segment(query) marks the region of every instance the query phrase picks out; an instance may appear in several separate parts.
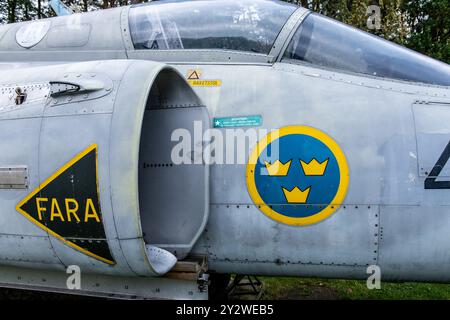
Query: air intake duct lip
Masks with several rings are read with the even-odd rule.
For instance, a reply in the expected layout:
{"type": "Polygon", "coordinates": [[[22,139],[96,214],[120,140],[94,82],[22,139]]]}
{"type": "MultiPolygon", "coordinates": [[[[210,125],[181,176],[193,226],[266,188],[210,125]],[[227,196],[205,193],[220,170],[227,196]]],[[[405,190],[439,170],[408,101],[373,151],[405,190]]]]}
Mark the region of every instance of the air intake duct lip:
{"type": "MultiPolygon", "coordinates": [[[[144,243],[139,204],[139,157],[140,143],[144,113],[147,106],[152,88],[160,74],[172,73],[177,81],[181,81],[181,85],[176,85],[176,90],[172,90],[170,95],[164,96],[161,107],[175,106],[181,104],[202,106],[201,101],[177,70],[164,64],[146,61],[132,61],[121,82],[115,102],[111,126],[110,147],[110,173],[112,201],[112,205],[117,233],[125,258],[131,269],[139,276],[153,276],[160,275],[170,270],[176,262],[176,257],[164,249],[153,247],[151,243],[144,243]],[[141,90],[132,89],[136,84],[141,90]]],[[[161,86],[158,91],[163,91],[167,87],[165,82],[157,84],[161,86]]]]}

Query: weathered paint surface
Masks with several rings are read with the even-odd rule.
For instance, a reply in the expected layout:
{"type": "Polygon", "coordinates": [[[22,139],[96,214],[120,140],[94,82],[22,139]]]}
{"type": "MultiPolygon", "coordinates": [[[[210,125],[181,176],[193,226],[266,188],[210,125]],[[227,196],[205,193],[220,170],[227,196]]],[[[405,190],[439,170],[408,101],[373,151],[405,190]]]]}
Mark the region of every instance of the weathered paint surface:
{"type": "MultiPolygon", "coordinates": [[[[348,160],[349,182],[345,198],[332,216],[316,224],[295,227],[273,220],[261,212],[248,193],[246,182],[246,164],[225,165],[215,164],[210,167],[209,220],[192,253],[208,255],[210,269],[220,272],[361,278],[366,277],[366,265],[379,264],[384,279],[450,281],[447,271],[450,262],[448,232],[450,198],[446,189],[425,189],[425,181],[450,140],[449,122],[450,92],[449,88],[351,74],[282,61],[282,53],[294,31],[308,12],[301,8],[288,20],[269,55],[215,50],[178,50],[168,51],[134,50],[131,44],[127,20],[129,7],[81,15],[78,23],[92,25],[89,40],[81,46],[64,44],[56,50],[44,40],[28,51],[17,45],[13,35],[22,24],[0,28],[0,58],[17,64],[2,64],[4,84],[15,82],[10,70],[22,70],[25,64],[45,64],[48,60],[73,61],[126,58],[167,62],[186,76],[190,70],[201,69],[203,79],[221,81],[212,86],[192,86],[207,108],[211,119],[255,115],[262,116],[261,129],[273,130],[292,125],[309,126],[324,132],[338,144],[348,160]],[[116,30],[103,38],[103,29],[116,30]]],[[[137,201],[128,201],[138,195],[136,177],[122,175],[139,160],[132,158],[123,163],[127,135],[138,128],[127,113],[119,116],[110,108],[128,104],[143,88],[138,86],[147,76],[138,63],[126,73],[129,86],[124,90],[117,91],[126,63],[114,61],[86,64],[86,72],[100,68],[116,83],[108,104],[96,106],[91,116],[87,103],[68,105],[67,109],[46,108],[41,104],[0,116],[14,121],[1,121],[4,134],[11,143],[1,145],[7,152],[0,153],[7,163],[27,161],[32,188],[41,180],[38,173],[47,176],[79,151],[66,146],[66,154],[54,159],[45,152],[36,133],[41,130],[41,139],[54,150],[60,149],[61,141],[51,133],[67,128],[65,138],[76,136],[82,142],[88,143],[95,136],[106,153],[99,153],[99,175],[105,186],[100,193],[107,237],[118,268],[131,269],[137,274],[149,274],[142,263],[142,253],[137,248],[141,242],[139,215],[129,216],[129,212],[139,212],[137,201]],[[49,113],[65,109],[79,116],[51,118],[49,113]],[[109,196],[127,190],[129,198],[108,201],[109,196]],[[112,120],[112,127],[108,137],[102,133],[112,120]],[[90,130],[78,130],[89,123],[90,130]],[[40,153],[39,160],[32,155],[40,153]]],[[[43,263],[29,252],[26,245],[38,240],[48,266],[59,266],[58,256],[66,264],[86,259],[48,236],[45,232],[21,221],[21,216],[12,212],[0,216],[0,241],[2,248],[12,241],[24,248],[13,253],[4,248],[0,254],[26,257],[31,265],[43,263]],[[16,233],[25,235],[24,239],[8,238],[7,223],[14,226],[16,233]]],[[[53,74],[44,67],[23,74],[24,80],[49,80],[53,74]],[[46,77],[36,77],[42,71],[47,73],[46,77]]],[[[22,191],[0,191],[3,206],[14,206],[22,191]]],[[[50,29],[66,24],[66,18],[54,18],[50,29]]],[[[95,264],[89,268],[96,272],[106,272],[104,267],[95,264]]],[[[78,72],[80,65],[67,65],[67,71],[78,72]]],[[[448,168],[442,168],[441,178],[448,177],[448,168]]]]}

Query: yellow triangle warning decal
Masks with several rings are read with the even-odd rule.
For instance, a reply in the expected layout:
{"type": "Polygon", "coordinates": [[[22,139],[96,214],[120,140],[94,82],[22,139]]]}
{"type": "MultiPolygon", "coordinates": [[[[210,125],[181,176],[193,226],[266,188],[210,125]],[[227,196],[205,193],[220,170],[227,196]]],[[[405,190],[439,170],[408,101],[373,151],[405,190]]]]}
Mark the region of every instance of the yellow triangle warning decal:
{"type": "Polygon", "coordinates": [[[98,189],[97,154],[97,145],[93,144],[76,156],[42,183],[16,206],[16,210],[23,215],[33,223],[61,241],[70,247],[98,260],[111,265],[115,264],[107,241],[103,223],[98,189]]]}
{"type": "Polygon", "coordinates": [[[198,80],[200,79],[201,71],[199,70],[189,70],[188,75],[188,80],[198,80]]]}

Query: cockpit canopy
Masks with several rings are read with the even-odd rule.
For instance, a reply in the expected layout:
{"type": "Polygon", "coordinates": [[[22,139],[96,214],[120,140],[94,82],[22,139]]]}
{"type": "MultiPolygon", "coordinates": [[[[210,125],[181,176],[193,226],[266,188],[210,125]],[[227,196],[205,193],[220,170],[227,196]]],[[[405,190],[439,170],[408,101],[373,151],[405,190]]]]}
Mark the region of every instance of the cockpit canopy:
{"type": "Polygon", "coordinates": [[[132,7],[130,14],[130,28],[135,49],[150,49],[163,50],[186,49],[221,49],[254,52],[268,54],[274,42],[287,19],[298,8],[294,5],[278,1],[268,1],[252,0],[240,1],[218,0],[198,0],[196,1],[160,1],[132,7]]]}
{"type": "Polygon", "coordinates": [[[315,13],[296,16],[292,14],[299,8],[285,2],[270,0],[164,0],[131,7],[129,18],[131,35],[135,50],[177,50],[182,54],[182,49],[209,50],[229,50],[244,52],[253,52],[262,55],[279,55],[281,62],[298,63],[320,68],[386,78],[437,85],[450,86],[450,66],[370,34],[315,13]],[[288,46],[284,52],[274,51],[274,43],[280,41],[288,46]],[[295,18],[293,23],[286,23],[290,17],[295,18]],[[297,28],[296,30],[282,30],[286,29],[297,28]]]}

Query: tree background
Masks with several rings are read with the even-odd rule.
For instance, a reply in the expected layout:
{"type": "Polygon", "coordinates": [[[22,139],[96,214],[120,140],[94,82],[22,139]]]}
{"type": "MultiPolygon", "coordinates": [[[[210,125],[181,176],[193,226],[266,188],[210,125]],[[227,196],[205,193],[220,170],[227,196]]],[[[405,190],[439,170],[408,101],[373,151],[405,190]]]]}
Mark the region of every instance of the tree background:
{"type": "MultiPolygon", "coordinates": [[[[298,4],[317,12],[359,28],[446,62],[450,64],[450,5],[449,0],[285,0],[285,1],[298,4]],[[372,30],[367,27],[367,20],[371,14],[368,10],[369,5],[378,5],[381,9],[381,30],[372,30]]],[[[0,23],[11,23],[28,20],[50,17],[54,14],[48,3],[48,0],[0,0],[0,23]]],[[[79,11],[90,11],[144,2],[148,0],[62,0],[64,4],[75,8],[79,11]]]]}

